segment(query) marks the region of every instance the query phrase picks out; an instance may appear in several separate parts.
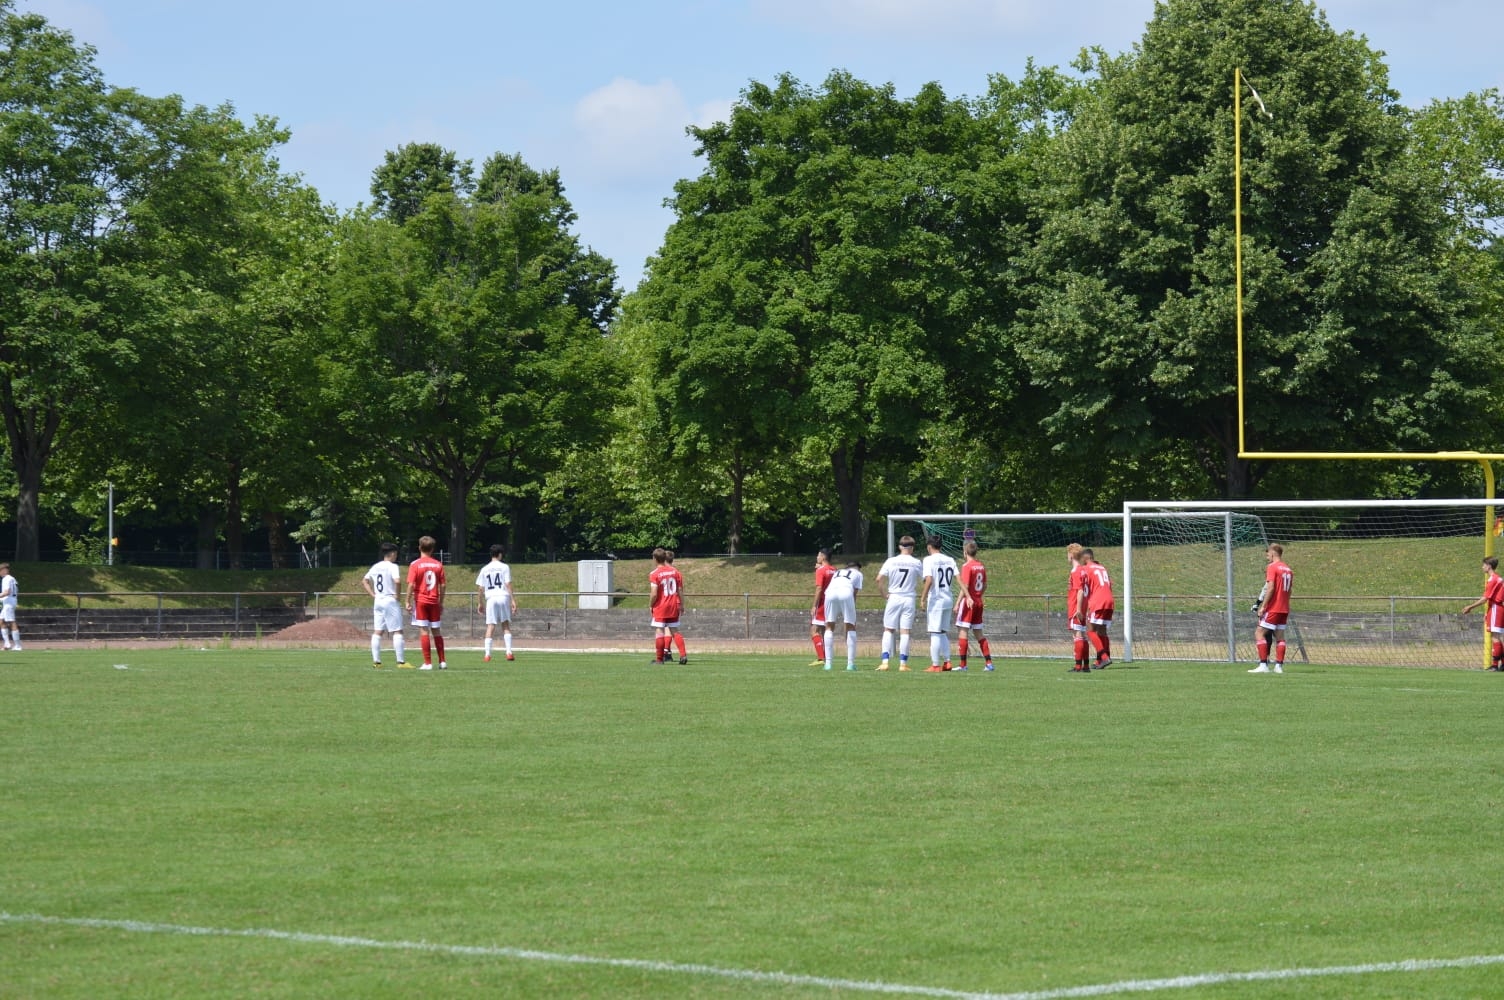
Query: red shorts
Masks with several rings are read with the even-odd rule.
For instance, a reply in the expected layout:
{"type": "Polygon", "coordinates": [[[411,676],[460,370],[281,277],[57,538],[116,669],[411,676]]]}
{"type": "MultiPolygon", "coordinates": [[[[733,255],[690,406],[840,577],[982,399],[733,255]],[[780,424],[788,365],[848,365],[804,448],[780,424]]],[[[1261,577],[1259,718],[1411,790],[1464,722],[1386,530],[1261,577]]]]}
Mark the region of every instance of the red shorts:
{"type": "Polygon", "coordinates": [[[983,622],[983,602],[973,600],[963,606],[957,605],[955,623],[958,628],[982,628],[983,622]]]}
{"type": "Polygon", "coordinates": [[[1258,625],[1267,630],[1285,630],[1288,620],[1288,612],[1270,612],[1263,614],[1258,625]]]}
{"type": "Polygon", "coordinates": [[[1089,624],[1098,625],[1106,625],[1112,621],[1114,609],[1112,606],[1095,610],[1089,610],[1087,616],[1087,620],[1089,624]]]}
{"type": "Polygon", "coordinates": [[[414,605],[413,625],[426,625],[432,627],[441,627],[442,607],[438,602],[418,601],[414,605]]]}

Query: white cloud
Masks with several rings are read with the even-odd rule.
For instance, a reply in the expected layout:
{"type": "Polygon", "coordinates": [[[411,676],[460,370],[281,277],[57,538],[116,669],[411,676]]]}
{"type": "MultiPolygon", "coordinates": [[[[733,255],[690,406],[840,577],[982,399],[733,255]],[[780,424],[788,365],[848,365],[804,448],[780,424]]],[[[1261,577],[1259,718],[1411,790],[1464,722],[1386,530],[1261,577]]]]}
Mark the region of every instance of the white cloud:
{"type": "Polygon", "coordinates": [[[649,85],[625,77],[619,77],[585,96],[574,106],[573,121],[593,172],[625,179],[642,179],[664,175],[688,164],[693,147],[693,141],[684,133],[687,126],[725,117],[730,102],[705,104],[692,110],[678,87],[668,79],[649,85]]]}

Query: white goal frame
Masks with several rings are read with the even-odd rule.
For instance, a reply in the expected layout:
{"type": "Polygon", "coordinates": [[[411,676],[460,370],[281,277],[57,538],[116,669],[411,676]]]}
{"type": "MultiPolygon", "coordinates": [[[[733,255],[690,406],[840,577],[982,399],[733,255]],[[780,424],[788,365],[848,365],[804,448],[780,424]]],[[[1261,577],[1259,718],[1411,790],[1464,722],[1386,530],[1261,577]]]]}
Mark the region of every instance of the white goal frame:
{"type": "MultiPolygon", "coordinates": [[[[1483,540],[1483,556],[1493,555],[1493,535],[1490,529],[1495,524],[1495,508],[1499,500],[1492,498],[1472,499],[1399,500],[1218,501],[1125,501],[1122,514],[1123,532],[1123,639],[1124,659],[1131,662],[1133,658],[1133,610],[1132,533],[1135,518],[1200,516],[1223,517],[1229,533],[1231,529],[1231,514],[1242,513],[1257,515],[1259,511],[1283,510],[1417,508],[1463,508],[1476,506],[1483,515],[1480,519],[1480,534],[1483,540]]],[[[1226,616],[1228,632],[1228,662],[1235,662],[1235,606],[1237,599],[1232,586],[1232,547],[1229,534],[1226,568],[1226,616]]],[[[1487,659],[1488,634],[1484,632],[1485,664],[1487,659]]]]}

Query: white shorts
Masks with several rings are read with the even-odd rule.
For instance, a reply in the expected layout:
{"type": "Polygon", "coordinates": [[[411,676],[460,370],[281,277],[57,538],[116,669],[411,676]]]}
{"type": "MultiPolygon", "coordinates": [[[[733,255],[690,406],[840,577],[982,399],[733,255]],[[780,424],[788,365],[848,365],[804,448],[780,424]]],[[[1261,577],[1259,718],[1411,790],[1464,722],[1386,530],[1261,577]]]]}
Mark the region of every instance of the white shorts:
{"type": "Polygon", "coordinates": [[[0,621],[11,623],[17,622],[17,605],[16,601],[6,600],[0,603],[0,621]]]}
{"type": "Polygon", "coordinates": [[[824,609],[825,621],[829,627],[837,623],[854,626],[857,622],[855,595],[845,596],[827,595],[824,609]]]}
{"type": "Polygon", "coordinates": [[[393,597],[374,605],[373,614],[373,632],[379,633],[384,631],[394,633],[402,631],[402,608],[393,597]]]}
{"type": "Polygon", "coordinates": [[[670,621],[662,621],[656,619],[652,621],[651,626],[656,629],[677,629],[680,623],[678,618],[670,621]]]}
{"type": "Polygon", "coordinates": [[[916,614],[916,603],[914,597],[900,596],[890,596],[884,611],[883,628],[888,629],[900,629],[911,630],[916,614]]]}
{"type": "Polygon", "coordinates": [[[952,618],[954,609],[954,601],[929,601],[927,608],[927,628],[930,633],[946,633],[948,629],[948,624],[952,618]]]}
{"type": "Polygon", "coordinates": [[[486,603],[486,625],[510,624],[511,616],[509,598],[504,594],[499,597],[489,598],[486,603]]]}

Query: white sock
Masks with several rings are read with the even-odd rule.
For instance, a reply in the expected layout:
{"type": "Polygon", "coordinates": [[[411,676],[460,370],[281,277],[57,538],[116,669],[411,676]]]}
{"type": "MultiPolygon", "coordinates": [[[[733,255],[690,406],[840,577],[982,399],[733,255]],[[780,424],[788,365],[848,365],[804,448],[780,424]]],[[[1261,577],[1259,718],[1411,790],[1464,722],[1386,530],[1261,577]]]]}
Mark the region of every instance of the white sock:
{"type": "Polygon", "coordinates": [[[489,658],[492,655],[494,642],[493,638],[488,636],[484,641],[484,655],[489,658]]]}
{"type": "Polygon", "coordinates": [[[505,651],[508,656],[513,655],[513,639],[511,631],[508,630],[504,632],[503,638],[505,651]]]}
{"type": "Polygon", "coordinates": [[[911,645],[911,636],[908,634],[901,634],[899,641],[899,653],[901,661],[906,661],[909,657],[911,645]]]}
{"type": "Polygon", "coordinates": [[[405,638],[403,633],[399,632],[393,634],[393,642],[396,659],[399,663],[405,661],[405,638]]]}
{"type": "Polygon", "coordinates": [[[930,654],[932,665],[938,665],[942,662],[941,655],[941,635],[938,633],[931,633],[930,638],[930,654]]]}
{"type": "Polygon", "coordinates": [[[881,652],[884,659],[890,658],[892,651],[892,646],[893,632],[885,630],[883,635],[881,652]]]}
{"type": "Polygon", "coordinates": [[[381,660],[381,637],[380,633],[373,633],[370,644],[374,663],[379,663],[381,660]]]}
{"type": "Polygon", "coordinates": [[[832,664],[834,655],[833,646],[835,633],[833,627],[827,626],[824,632],[825,661],[827,665],[832,664]]]}
{"type": "Polygon", "coordinates": [[[856,660],[857,648],[857,633],[853,630],[846,633],[847,648],[848,664],[854,664],[856,660]]]}
{"type": "Polygon", "coordinates": [[[950,661],[950,643],[948,633],[943,632],[938,634],[938,638],[941,651],[941,663],[950,661]]]}

